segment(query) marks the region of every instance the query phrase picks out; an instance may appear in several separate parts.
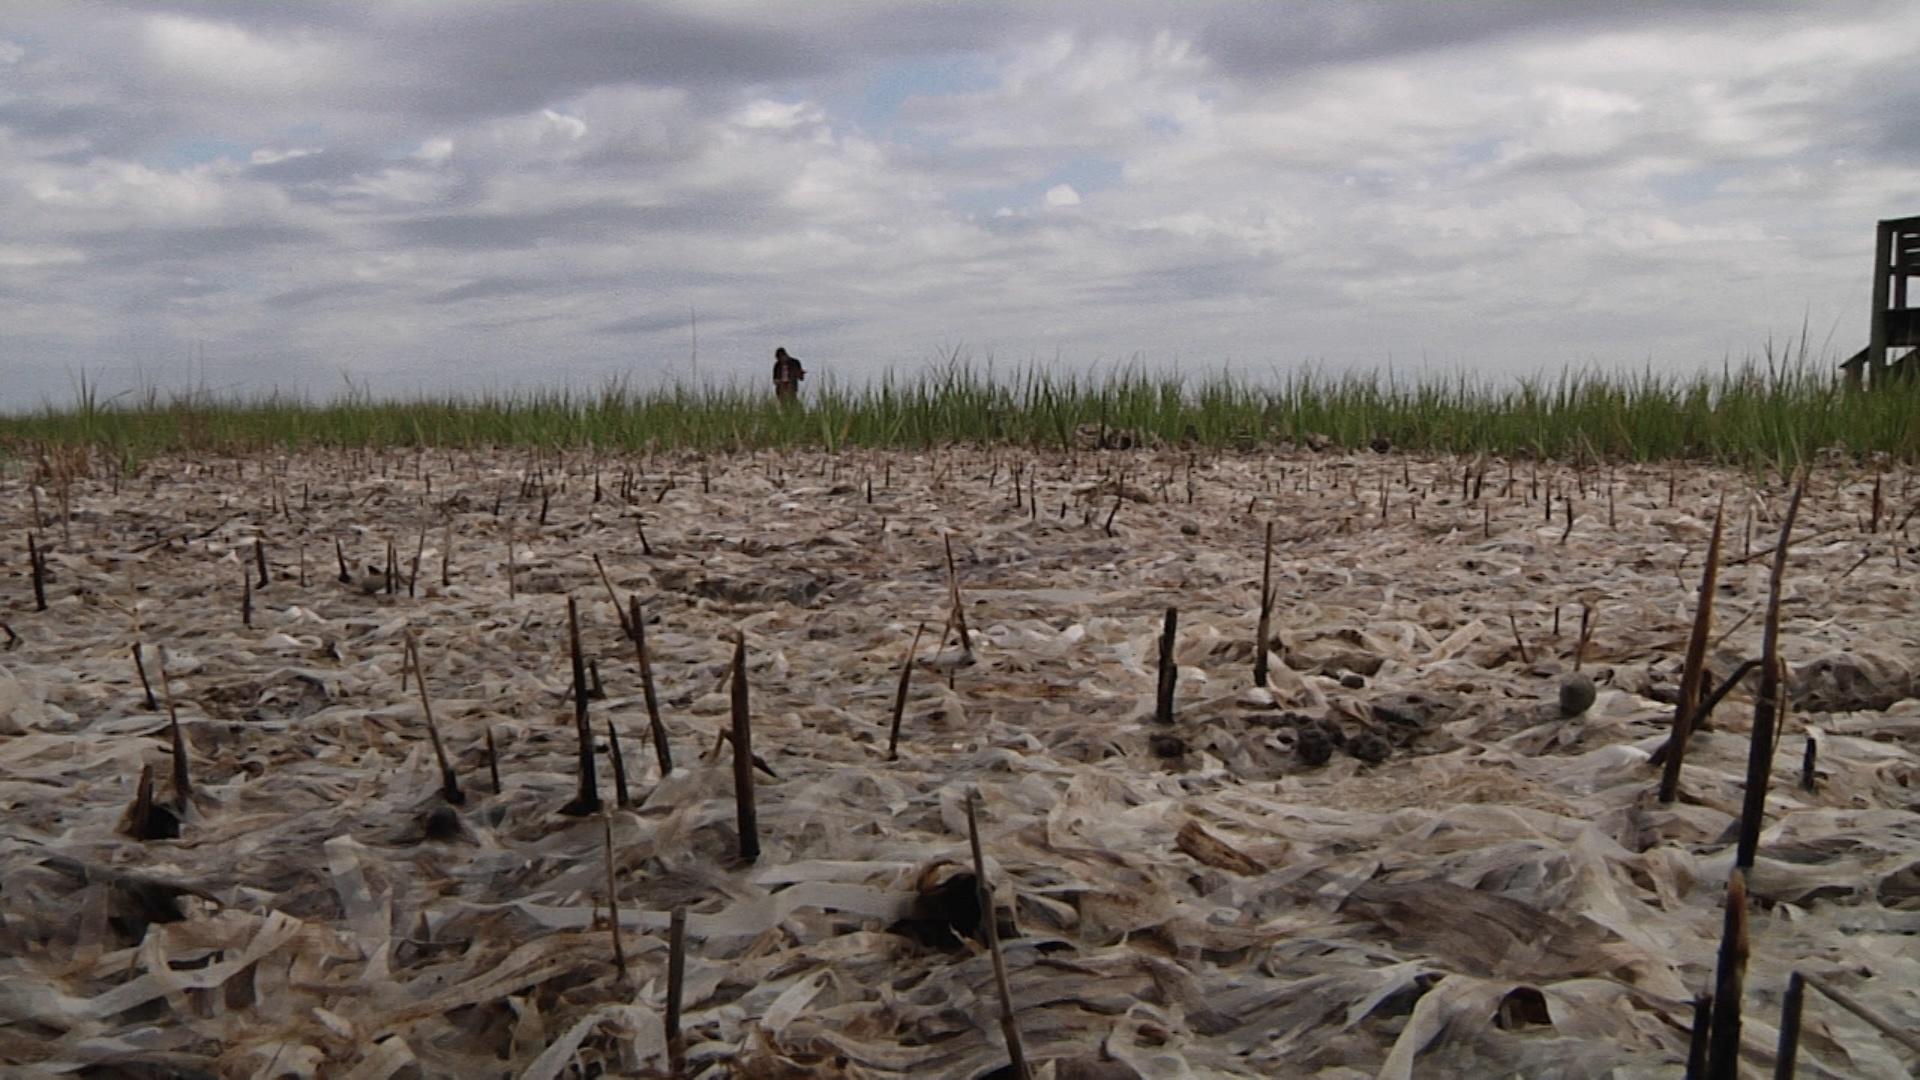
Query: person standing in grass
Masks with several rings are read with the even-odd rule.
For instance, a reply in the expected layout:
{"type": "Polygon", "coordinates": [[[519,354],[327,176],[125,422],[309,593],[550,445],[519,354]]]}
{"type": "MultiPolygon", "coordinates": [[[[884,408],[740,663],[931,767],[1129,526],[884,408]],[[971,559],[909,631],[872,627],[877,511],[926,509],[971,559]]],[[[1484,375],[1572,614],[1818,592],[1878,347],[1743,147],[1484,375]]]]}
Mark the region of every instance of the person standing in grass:
{"type": "Polygon", "coordinates": [[[806,377],[806,373],[799,359],[788,354],[783,346],[776,349],[773,371],[773,380],[778,400],[784,404],[796,403],[799,389],[799,382],[806,377]]]}

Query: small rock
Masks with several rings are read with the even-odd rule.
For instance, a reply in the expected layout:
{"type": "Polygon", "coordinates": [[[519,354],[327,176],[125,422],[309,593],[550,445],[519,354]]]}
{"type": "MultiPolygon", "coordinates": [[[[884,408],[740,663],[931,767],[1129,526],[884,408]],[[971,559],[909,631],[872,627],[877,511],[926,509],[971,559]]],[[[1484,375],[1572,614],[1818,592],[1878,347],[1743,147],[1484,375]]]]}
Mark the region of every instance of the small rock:
{"type": "Polygon", "coordinates": [[[1187,750],[1187,745],[1184,739],[1178,736],[1160,733],[1149,736],[1149,748],[1156,757],[1162,759],[1171,759],[1183,756],[1187,750]]]}
{"type": "Polygon", "coordinates": [[[1303,444],[1310,450],[1317,453],[1324,452],[1332,447],[1332,440],[1322,433],[1316,432],[1307,432],[1303,439],[1303,444]]]}
{"type": "Polygon", "coordinates": [[[1295,753],[1302,763],[1310,767],[1324,766],[1331,759],[1334,747],[1333,741],[1324,729],[1317,724],[1300,728],[1296,733],[1295,746],[1295,753]]]}
{"type": "Polygon", "coordinates": [[[1339,681],[1342,686],[1348,689],[1363,689],[1366,685],[1366,680],[1364,676],[1353,672],[1344,672],[1339,677],[1339,681]]]}
{"type": "Polygon", "coordinates": [[[1391,747],[1383,737],[1371,732],[1365,732],[1351,740],[1347,747],[1348,752],[1358,759],[1371,764],[1378,764],[1386,760],[1390,753],[1391,747]]]}
{"type": "Polygon", "coordinates": [[[1200,532],[1199,527],[1192,523],[1186,523],[1179,528],[1182,535],[1193,537],[1198,536],[1200,532]]]}
{"type": "Polygon", "coordinates": [[[1370,442],[1370,448],[1377,453],[1385,454],[1392,450],[1392,444],[1390,439],[1383,435],[1375,435],[1370,442]]]}
{"type": "Polygon", "coordinates": [[[1558,697],[1560,716],[1567,718],[1576,717],[1584,713],[1594,704],[1596,697],[1596,688],[1592,679],[1583,673],[1574,673],[1563,678],[1560,683],[1558,697]]]}

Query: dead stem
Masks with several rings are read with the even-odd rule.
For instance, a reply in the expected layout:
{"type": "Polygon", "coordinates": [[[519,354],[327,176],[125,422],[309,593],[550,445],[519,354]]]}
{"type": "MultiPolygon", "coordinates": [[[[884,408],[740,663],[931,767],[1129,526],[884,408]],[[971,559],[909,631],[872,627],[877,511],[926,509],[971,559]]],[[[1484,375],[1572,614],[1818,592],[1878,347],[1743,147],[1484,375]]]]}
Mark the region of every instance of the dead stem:
{"type": "Polygon", "coordinates": [[[1782,691],[1786,669],[1779,648],[1782,593],[1791,532],[1808,483],[1809,472],[1803,467],[1783,521],[1770,577],[1768,605],[1764,623],[1760,687],[1756,695],[1736,864],[1743,869],[1753,867],[1779,731],[1783,724],[1786,701],[1782,691]]]}
{"type": "Polygon", "coordinates": [[[645,631],[645,618],[637,594],[630,594],[627,623],[631,629],[631,635],[636,647],[637,659],[642,681],[643,696],[649,720],[650,732],[662,778],[671,773],[673,766],[667,731],[661,718],[645,631]]]}
{"type": "Polygon", "coordinates": [[[753,764],[744,632],[736,631],[731,680],[731,697],[733,761],[740,860],[750,864],[758,860],[759,844],[754,793],[753,764]]]}
{"type": "Polygon", "coordinates": [[[905,706],[908,699],[911,674],[919,640],[923,634],[925,623],[918,624],[900,673],[893,706],[888,748],[888,761],[897,760],[897,748],[905,706]]]}
{"type": "Polygon", "coordinates": [[[980,799],[978,789],[969,790],[966,806],[970,843],[983,930],[992,965],[1001,1008],[1001,1027],[1007,1045],[1014,1077],[1018,1080],[1029,1080],[1031,1074],[1025,1058],[1020,1031],[1014,1011],[1010,986],[1000,943],[992,888],[988,878],[977,821],[977,809],[980,799]]]}
{"type": "Polygon", "coordinates": [[[465,799],[439,733],[433,716],[425,678],[424,668],[420,660],[416,637],[409,627],[404,639],[405,659],[412,669],[425,720],[442,778],[442,793],[447,802],[455,806],[464,804],[465,799]]]}
{"type": "Polygon", "coordinates": [[[561,812],[570,816],[586,816],[602,809],[595,774],[593,738],[588,717],[588,692],[584,660],[580,642],[577,606],[575,599],[570,595],[567,599],[567,610],[571,666],[573,707],[578,747],[578,784],[576,798],[564,806],[561,812]]]}
{"type": "Polygon", "coordinates": [[[1724,498],[1714,519],[1697,599],[1695,617],[1683,666],[1682,681],[1665,753],[1658,798],[1662,804],[1671,804],[1678,795],[1681,768],[1696,719],[1696,713],[1704,677],[1705,659],[1711,628],[1712,612],[1720,564],[1724,519],[1724,498]]]}
{"type": "Polygon", "coordinates": [[[1747,894],[1744,868],[1737,867],[1731,872],[1727,886],[1724,928],[1718,958],[1706,1077],[1710,1080],[1738,1080],[1744,980],[1749,954],[1747,894]]]}

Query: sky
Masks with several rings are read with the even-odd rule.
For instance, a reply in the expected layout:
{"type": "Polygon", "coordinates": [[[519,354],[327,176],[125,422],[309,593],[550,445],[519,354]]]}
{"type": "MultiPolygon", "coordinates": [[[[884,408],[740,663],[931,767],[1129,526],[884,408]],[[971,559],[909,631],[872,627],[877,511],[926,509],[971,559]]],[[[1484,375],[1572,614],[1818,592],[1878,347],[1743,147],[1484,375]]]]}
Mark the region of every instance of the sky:
{"type": "Polygon", "coordinates": [[[1034,366],[1096,376],[1127,367],[1269,380],[1304,370],[1497,379],[1599,369],[1687,373],[1782,349],[1806,327],[1815,353],[1843,357],[1865,344],[1874,221],[1920,213],[1920,4],[1715,2],[1028,3],[448,0],[258,3],[5,0],[0,19],[0,410],[70,402],[83,378],[105,398],[126,391],[408,395],[767,379],[774,347],[784,344],[820,379],[912,378],[958,355],[1005,372],[1034,366]]]}

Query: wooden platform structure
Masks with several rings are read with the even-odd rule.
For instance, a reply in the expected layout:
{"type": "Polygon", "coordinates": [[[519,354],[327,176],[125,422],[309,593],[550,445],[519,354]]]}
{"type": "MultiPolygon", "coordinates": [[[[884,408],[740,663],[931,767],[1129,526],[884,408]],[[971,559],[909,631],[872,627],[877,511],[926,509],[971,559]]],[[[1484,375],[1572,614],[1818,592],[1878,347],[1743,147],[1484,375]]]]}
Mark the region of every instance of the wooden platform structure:
{"type": "Polygon", "coordinates": [[[1893,377],[1910,377],[1920,370],[1920,308],[1908,307],[1908,278],[1920,277],[1920,216],[1879,221],[1876,238],[1869,345],[1841,365],[1849,388],[1880,387],[1893,377]],[[1889,355],[1895,350],[1912,350],[1896,360],[1889,355]]]}

